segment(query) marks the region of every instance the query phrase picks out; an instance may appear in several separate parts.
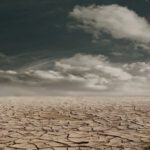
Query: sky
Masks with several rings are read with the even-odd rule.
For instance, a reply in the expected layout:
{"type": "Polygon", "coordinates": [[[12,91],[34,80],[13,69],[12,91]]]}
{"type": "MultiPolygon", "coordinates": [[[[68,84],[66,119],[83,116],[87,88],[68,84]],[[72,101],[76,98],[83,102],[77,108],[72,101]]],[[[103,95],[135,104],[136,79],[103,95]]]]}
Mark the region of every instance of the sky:
{"type": "Polygon", "coordinates": [[[106,95],[141,95],[147,96],[150,92],[150,0],[65,0],[1,0],[0,3],[0,96],[53,95],[58,96],[99,95],[97,96],[106,95]]]}

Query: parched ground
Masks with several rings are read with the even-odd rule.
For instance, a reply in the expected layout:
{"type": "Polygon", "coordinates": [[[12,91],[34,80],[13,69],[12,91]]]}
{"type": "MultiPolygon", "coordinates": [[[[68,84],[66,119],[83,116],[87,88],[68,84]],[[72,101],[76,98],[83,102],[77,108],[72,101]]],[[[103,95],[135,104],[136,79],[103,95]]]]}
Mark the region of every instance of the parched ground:
{"type": "Polygon", "coordinates": [[[15,98],[15,97],[4,98],[0,97],[0,150],[73,150],[150,150],[150,97],[111,97],[91,97],[87,98],[83,97],[75,97],[77,98],[66,97],[62,98],[58,97],[36,97],[32,98],[26,97],[15,98]]]}

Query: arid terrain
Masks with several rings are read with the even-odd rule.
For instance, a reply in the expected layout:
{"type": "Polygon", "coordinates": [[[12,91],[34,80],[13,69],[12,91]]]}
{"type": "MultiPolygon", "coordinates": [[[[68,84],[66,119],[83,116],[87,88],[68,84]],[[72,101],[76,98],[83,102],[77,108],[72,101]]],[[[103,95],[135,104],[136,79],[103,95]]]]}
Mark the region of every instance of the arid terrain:
{"type": "Polygon", "coordinates": [[[3,150],[74,150],[150,150],[150,97],[78,97],[74,98],[68,97],[33,97],[35,98],[27,97],[17,97],[19,98],[11,97],[7,98],[2,96],[0,99],[0,149],[3,150]]]}

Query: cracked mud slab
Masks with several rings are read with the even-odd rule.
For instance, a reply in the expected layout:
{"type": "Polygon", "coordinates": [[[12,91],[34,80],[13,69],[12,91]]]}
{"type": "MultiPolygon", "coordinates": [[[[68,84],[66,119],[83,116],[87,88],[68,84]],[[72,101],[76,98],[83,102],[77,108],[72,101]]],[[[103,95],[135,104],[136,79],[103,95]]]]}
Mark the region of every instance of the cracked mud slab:
{"type": "Polygon", "coordinates": [[[32,98],[26,97],[17,98],[13,97],[6,98],[0,98],[0,150],[48,150],[150,150],[150,97],[111,97],[92,97],[88,98],[84,97],[75,97],[77,98],[66,97],[62,98],[58,97],[36,97],[32,98]]]}

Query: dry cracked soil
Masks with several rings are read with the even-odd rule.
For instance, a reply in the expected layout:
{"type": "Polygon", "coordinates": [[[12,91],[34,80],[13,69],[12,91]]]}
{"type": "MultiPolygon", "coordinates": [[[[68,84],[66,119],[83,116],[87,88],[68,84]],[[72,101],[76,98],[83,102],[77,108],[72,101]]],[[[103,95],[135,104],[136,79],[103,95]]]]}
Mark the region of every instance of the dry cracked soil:
{"type": "Polygon", "coordinates": [[[82,97],[73,98],[69,97],[36,97],[32,98],[26,97],[8,97],[10,98],[0,97],[0,150],[150,150],[150,97],[88,97],[90,98],[82,97]]]}

